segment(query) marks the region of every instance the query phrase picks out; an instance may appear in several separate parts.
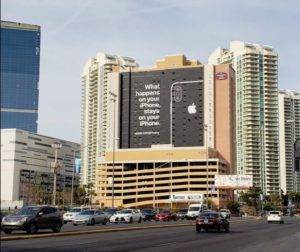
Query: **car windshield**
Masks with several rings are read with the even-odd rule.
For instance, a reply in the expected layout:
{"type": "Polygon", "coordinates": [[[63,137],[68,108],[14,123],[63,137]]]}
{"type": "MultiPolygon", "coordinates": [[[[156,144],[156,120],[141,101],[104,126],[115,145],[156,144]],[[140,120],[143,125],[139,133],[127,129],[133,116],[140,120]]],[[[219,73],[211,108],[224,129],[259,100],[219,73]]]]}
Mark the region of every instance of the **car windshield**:
{"type": "Polygon", "coordinates": [[[153,211],[150,209],[143,209],[140,211],[147,213],[151,213],[153,211]]]}
{"type": "Polygon", "coordinates": [[[120,211],[117,213],[124,214],[131,214],[132,212],[132,210],[128,210],[127,208],[127,210],[125,209],[120,211]]]}
{"type": "Polygon", "coordinates": [[[271,211],[270,214],[278,215],[280,213],[276,211],[271,211]]]}
{"type": "Polygon", "coordinates": [[[207,212],[205,213],[200,214],[200,217],[203,218],[218,218],[219,217],[218,213],[207,212]]]}
{"type": "Polygon", "coordinates": [[[83,211],[83,212],[79,214],[81,215],[93,215],[94,213],[94,211],[88,210],[87,211],[83,211]]]}
{"type": "Polygon", "coordinates": [[[77,212],[81,212],[81,209],[79,208],[73,208],[68,211],[73,213],[74,211],[74,213],[77,212]]]}
{"type": "Polygon", "coordinates": [[[199,211],[200,209],[200,207],[191,207],[190,206],[189,211],[199,211]]]}
{"type": "Polygon", "coordinates": [[[179,213],[185,213],[189,210],[185,209],[181,209],[180,211],[179,209],[179,213]]]}
{"type": "Polygon", "coordinates": [[[17,212],[17,215],[28,215],[28,216],[37,214],[38,212],[41,208],[39,207],[22,207],[24,208],[20,209],[21,210],[17,212]]]}

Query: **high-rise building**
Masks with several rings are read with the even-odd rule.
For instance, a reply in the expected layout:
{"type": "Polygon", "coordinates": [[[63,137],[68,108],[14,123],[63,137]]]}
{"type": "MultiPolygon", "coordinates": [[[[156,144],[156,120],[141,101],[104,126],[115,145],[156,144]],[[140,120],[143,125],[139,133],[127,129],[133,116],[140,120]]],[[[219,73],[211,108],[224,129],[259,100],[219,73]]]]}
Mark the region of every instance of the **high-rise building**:
{"type": "MultiPolygon", "coordinates": [[[[108,120],[110,125],[116,125],[107,132],[106,149],[105,155],[97,165],[95,188],[96,193],[95,202],[104,206],[141,207],[168,207],[170,203],[170,196],[179,197],[185,196],[191,199],[197,195],[211,198],[216,205],[223,207],[230,194],[225,190],[214,188],[214,179],[216,175],[233,173],[235,168],[235,72],[229,64],[217,65],[204,65],[196,60],[188,60],[183,54],[169,56],[157,61],[154,67],[146,68],[136,68],[131,70],[115,71],[108,74],[109,91],[118,94],[117,104],[108,103],[108,120]],[[113,152],[113,128],[118,141],[113,152]],[[112,183],[114,183],[114,205],[112,194],[112,183]]],[[[188,202],[183,200],[181,207],[188,202]]]]}
{"type": "Polygon", "coordinates": [[[37,132],[38,109],[38,99],[39,91],[38,87],[39,81],[40,49],[40,26],[13,22],[1,21],[1,128],[17,128],[33,132],[37,132]]]}
{"type": "Polygon", "coordinates": [[[88,60],[84,67],[82,77],[82,137],[82,183],[86,184],[94,181],[95,169],[97,158],[104,155],[106,148],[106,141],[107,133],[111,126],[108,121],[108,113],[107,109],[110,99],[110,95],[108,91],[109,84],[107,80],[107,74],[120,67],[127,68],[125,67],[133,68],[137,66],[137,64],[133,58],[118,56],[101,53],[98,53],[96,56],[88,60]]]}
{"type": "Polygon", "coordinates": [[[253,176],[253,181],[254,185],[261,188],[265,194],[276,193],[280,192],[279,155],[278,111],[277,67],[278,65],[278,56],[276,51],[271,47],[237,41],[232,41],[229,49],[218,48],[209,56],[209,63],[214,64],[231,63],[236,73],[236,135],[237,157],[237,174],[248,174],[253,176]]]}
{"type": "Polygon", "coordinates": [[[300,94],[293,91],[288,90],[279,91],[279,119],[280,159],[280,180],[281,188],[284,193],[294,192],[297,191],[297,184],[300,185],[299,179],[300,171],[295,170],[294,155],[294,146],[296,139],[300,138],[300,94]]]}
{"type": "MultiPolygon", "coordinates": [[[[108,74],[108,80],[111,84],[109,91],[119,94],[117,102],[115,130],[118,141],[117,148],[123,149],[140,148],[149,148],[153,145],[167,144],[178,147],[206,146],[217,149],[224,159],[229,163],[228,167],[235,171],[235,83],[234,71],[229,64],[215,66],[204,65],[196,60],[188,60],[183,54],[169,56],[157,61],[155,66],[150,68],[136,68],[131,71],[116,71],[108,74]]],[[[112,127],[107,135],[106,150],[112,151],[113,146],[112,127]]],[[[111,125],[113,121],[113,104],[109,102],[108,107],[109,115],[108,119],[111,125]]]]}

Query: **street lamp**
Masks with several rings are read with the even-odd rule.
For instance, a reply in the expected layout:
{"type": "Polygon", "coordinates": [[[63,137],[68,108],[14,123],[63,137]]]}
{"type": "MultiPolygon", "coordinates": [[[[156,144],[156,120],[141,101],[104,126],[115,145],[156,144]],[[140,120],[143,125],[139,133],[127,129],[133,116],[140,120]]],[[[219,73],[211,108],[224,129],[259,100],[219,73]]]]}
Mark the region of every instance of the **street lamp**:
{"type": "Polygon", "coordinates": [[[203,127],[205,134],[205,139],[206,155],[206,193],[207,205],[208,203],[209,196],[208,193],[208,162],[209,156],[208,139],[208,127],[205,123],[203,126],[203,127]]]}
{"type": "Polygon", "coordinates": [[[52,205],[56,206],[56,199],[57,181],[57,173],[61,165],[57,160],[58,152],[58,148],[59,150],[62,146],[63,145],[59,143],[55,143],[51,145],[55,150],[55,161],[53,162],[51,162],[51,168],[55,169],[54,170],[53,190],[52,205]]]}
{"type": "Polygon", "coordinates": [[[75,164],[76,157],[76,153],[80,151],[89,146],[90,145],[85,145],[87,146],[81,147],[82,148],[75,150],[74,148],[73,153],[73,169],[72,176],[71,191],[71,200],[70,204],[72,208],[73,207],[74,193],[74,179],[75,175],[76,163],[75,164]]]}
{"type": "Polygon", "coordinates": [[[114,106],[113,111],[114,109],[113,116],[113,161],[112,159],[113,164],[112,171],[112,208],[114,208],[114,181],[115,163],[115,133],[116,119],[115,121],[116,107],[117,95],[114,93],[110,91],[109,93],[111,97],[110,99],[113,103],[114,106]]]}
{"type": "Polygon", "coordinates": [[[193,81],[181,81],[172,83],[172,84],[170,88],[170,143],[172,147],[173,141],[173,127],[172,123],[173,117],[172,115],[173,111],[173,87],[178,84],[190,84],[203,83],[203,80],[197,80],[193,81]]]}

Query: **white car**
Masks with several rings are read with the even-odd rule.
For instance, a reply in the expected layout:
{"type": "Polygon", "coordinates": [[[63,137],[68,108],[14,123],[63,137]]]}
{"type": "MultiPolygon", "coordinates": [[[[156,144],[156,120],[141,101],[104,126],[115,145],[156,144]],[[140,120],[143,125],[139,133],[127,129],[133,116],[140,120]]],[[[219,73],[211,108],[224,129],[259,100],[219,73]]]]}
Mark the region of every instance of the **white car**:
{"type": "Polygon", "coordinates": [[[267,219],[268,223],[276,222],[282,224],[284,223],[283,218],[283,216],[281,212],[279,211],[270,211],[268,217],[267,215],[267,219]]]}
{"type": "Polygon", "coordinates": [[[219,213],[220,213],[223,218],[230,219],[231,215],[231,213],[229,209],[220,209],[219,213]]]}
{"type": "Polygon", "coordinates": [[[72,222],[78,214],[79,214],[83,211],[88,210],[91,208],[89,207],[73,207],[75,208],[71,208],[70,210],[63,214],[64,225],[65,224],[68,222],[72,222]]]}
{"type": "Polygon", "coordinates": [[[144,217],[140,211],[141,210],[135,209],[124,209],[119,211],[112,216],[110,218],[110,222],[114,223],[123,222],[129,223],[136,222],[141,223],[144,217]]]}

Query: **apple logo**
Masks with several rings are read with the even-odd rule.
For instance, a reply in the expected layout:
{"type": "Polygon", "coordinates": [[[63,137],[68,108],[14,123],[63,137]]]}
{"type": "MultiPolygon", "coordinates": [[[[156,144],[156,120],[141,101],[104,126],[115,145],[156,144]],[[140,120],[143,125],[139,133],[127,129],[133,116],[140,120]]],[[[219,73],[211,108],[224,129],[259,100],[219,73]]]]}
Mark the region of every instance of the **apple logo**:
{"type": "Polygon", "coordinates": [[[188,113],[191,114],[195,114],[196,112],[196,106],[193,102],[191,106],[190,104],[188,107],[188,113]]]}

